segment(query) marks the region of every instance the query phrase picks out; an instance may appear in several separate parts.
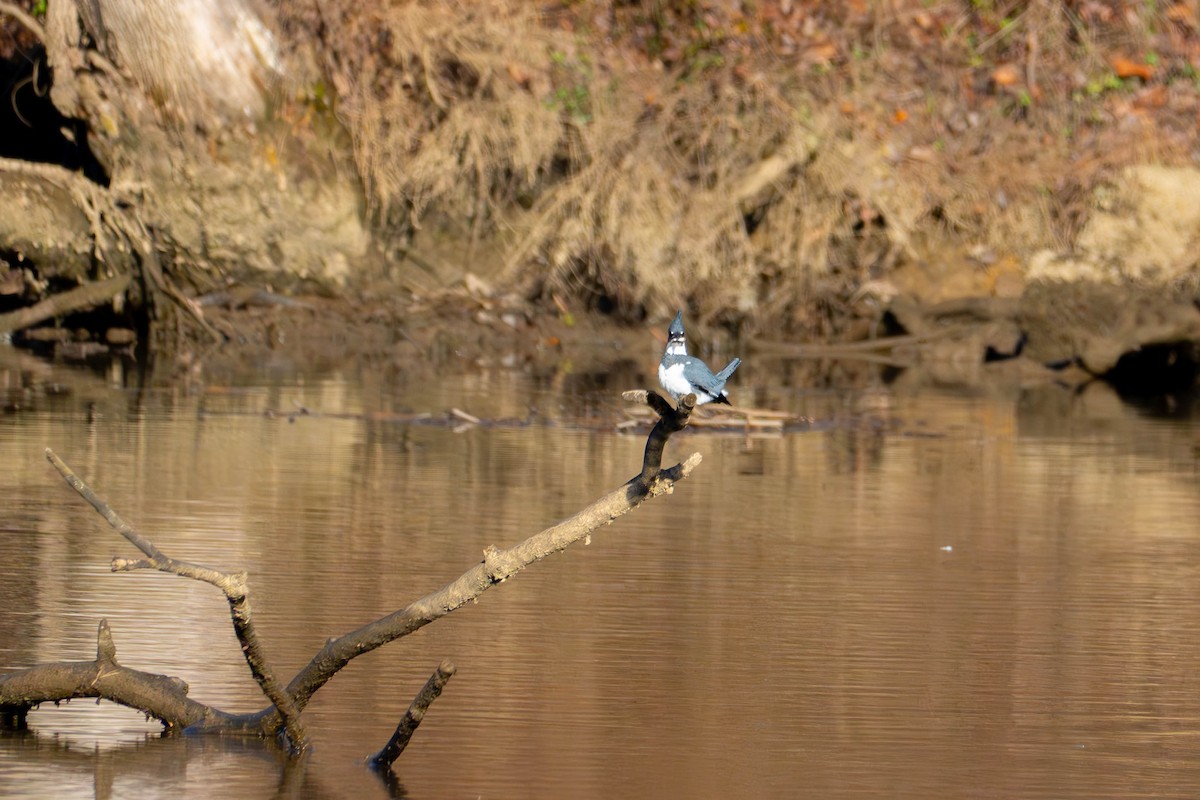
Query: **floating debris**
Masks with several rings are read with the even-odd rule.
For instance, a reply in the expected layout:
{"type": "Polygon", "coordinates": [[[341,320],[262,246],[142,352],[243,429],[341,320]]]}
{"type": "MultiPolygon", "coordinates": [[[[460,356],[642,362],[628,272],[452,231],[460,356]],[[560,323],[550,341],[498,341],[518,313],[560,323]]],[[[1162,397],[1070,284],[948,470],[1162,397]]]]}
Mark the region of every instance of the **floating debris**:
{"type": "MultiPolygon", "coordinates": [[[[732,407],[719,407],[709,405],[691,415],[688,428],[710,431],[767,436],[779,435],[785,432],[808,430],[814,427],[814,418],[768,409],[732,407]]],[[[658,419],[647,406],[632,406],[624,410],[626,419],[618,422],[616,427],[619,432],[640,432],[651,425],[658,419]]]]}

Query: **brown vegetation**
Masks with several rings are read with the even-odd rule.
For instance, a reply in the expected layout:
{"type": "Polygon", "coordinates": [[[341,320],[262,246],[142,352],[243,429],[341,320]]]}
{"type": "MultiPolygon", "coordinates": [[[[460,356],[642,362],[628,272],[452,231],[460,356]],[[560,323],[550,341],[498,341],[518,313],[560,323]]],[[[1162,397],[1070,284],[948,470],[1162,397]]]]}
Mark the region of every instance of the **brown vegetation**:
{"type": "Polygon", "coordinates": [[[1187,163],[1194,147],[1200,48],[1192,5],[1099,2],[699,3],[564,3],[537,15],[532,4],[491,0],[485,3],[407,3],[369,14],[347,12],[329,24],[326,55],[373,206],[385,224],[420,247],[437,248],[437,238],[416,231],[423,219],[439,230],[503,233],[498,254],[468,251],[461,268],[519,279],[530,292],[559,295],[627,317],[660,316],[686,301],[704,317],[761,326],[766,319],[826,333],[845,324],[856,292],[868,280],[960,250],[1024,259],[1042,247],[1070,248],[1090,209],[1092,190],[1118,166],[1133,162],[1187,163]]]}
{"type": "MultiPolygon", "coordinates": [[[[172,190],[211,198],[198,209],[212,229],[201,240],[182,235],[197,213],[153,218],[156,246],[197,285],[256,275],[286,286],[296,276],[361,285],[391,274],[407,289],[426,295],[474,273],[534,300],[551,298],[631,319],[666,316],[686,304],[697,318],[741,330],[783,329],[812,336],[858,336],[857,317],[875,319],[895,289],[935,301],[957,296],[1019,293],[1033,253],[1071,250],[1106,186],[1129,163],[1187,164],[1194,158],[1200,98],[1200,23],[1194,3],[1143,4],[1119,0],[961,0],[827,3],[799,0],[771,3],[591,0],[545,5],[518,0],[416,1],[381,5],[308,2],[274,4],[287,78],[254,80],[287,87],[268,110],[279,132],[333,152],[313,196],[343,197],[330,181],[347,180],[364,193],[367,216],[389,272],[345,271],[321,254],[322,235],[346,252],[362,252],[345,230],[292,230],[284,202],[259,221],[236,195],[228,160],[258,165],[261,154],[220,139],[211,180],[187,180],[172,190]],[[314,136],[331,110],[347,132],[357,177],[338,172],[337,137],[314,136]]],[[[141,82],[167,117],[177,93],[141,82]]],[[[345,203],[313,200],[326,220],[337,219],[345,203]]],[[[95,108],[67,109],[100,126],[95,108]]]]}

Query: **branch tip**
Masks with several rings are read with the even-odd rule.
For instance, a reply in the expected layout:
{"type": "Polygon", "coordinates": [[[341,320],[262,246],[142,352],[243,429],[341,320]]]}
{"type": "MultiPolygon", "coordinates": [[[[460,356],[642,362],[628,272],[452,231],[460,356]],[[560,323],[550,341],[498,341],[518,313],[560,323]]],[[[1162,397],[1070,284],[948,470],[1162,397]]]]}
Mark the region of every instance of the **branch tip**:
{"type": "Polygon", "coordinates": [[[382,749],[368,759],[369,766],[378,771],[387,771],[407,746],[429,707],[440,695],[443,689],[457,669],[450,659],[443,659],[412,702],[400,721],[393,735],[382,749]]]}
{"type": "Polygon", "coordinates": [[[96,662],[116,664],[116,649],[109,624],[106,619],[102,619],[98,626],[97,641],[96,662]]]}

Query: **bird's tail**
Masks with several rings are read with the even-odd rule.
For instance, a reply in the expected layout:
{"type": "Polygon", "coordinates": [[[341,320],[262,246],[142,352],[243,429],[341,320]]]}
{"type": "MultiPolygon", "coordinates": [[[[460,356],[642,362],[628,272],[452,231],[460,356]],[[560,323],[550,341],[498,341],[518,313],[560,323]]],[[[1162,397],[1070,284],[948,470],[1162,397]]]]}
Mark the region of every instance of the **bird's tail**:
{"type": "Polygon", "coordinates": [[[741,359],[736,357],[735,357],[722,369],[714,376],[719,380],[723,382],[729,378],[741,363],[741,359]]]}

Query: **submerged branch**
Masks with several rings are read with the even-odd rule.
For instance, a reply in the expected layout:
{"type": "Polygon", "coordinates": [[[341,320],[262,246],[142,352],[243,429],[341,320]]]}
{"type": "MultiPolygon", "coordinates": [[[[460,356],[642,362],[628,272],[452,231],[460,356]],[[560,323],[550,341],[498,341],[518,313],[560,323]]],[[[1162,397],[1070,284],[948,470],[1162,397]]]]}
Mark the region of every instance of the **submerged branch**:
{"type": "MultiPolygon", "coordinates": [[[[579,541],[652,498],[668,493],[701,462],[698,452],[668,469],[661,468],[662,453],[669,436],[686,425],[695,399],[686,397],[677,410],[655,393],[640,392],[630,398],[646,402],[663,417],[650,434],[641,472],[621,487],[605,495],[571,517],[505,549],[486,547],[481,561],[450,583],[401,609],[346,635],[330,639],[284,689],[270,671],[250,618],[245,572],[229,574],[170,558],[129,524],[50,450],[46,457],[65,480],[120,534],[143,553],[144,559],[113,558],[113,571],[153,569],[211,583],[222,590],[229,601],[234,627],[254,676],[273,705],[256,713],[235,715],[186,699],[187,686],[177,679],[130,670],[118,665],[107,623],[101,623],[96,661],[52,663],[0,676],[0,724],[23,726],[28,711],[39,703],[81,697],[99,697],[139,709],[172,727],[211,732],[269,735],[285,731],[294,749],[303,748],[306,737],[299,716],[313,695],[351,660],[412,632],[458,608],[532,564],[579,541]]],[[[425,712],[453,673],[454,666],[444,661],[409,709],[391,742],[371,759],[384,767],[397,757],[425,712]]]]}
{"type": "Polygon", "coordinates": [[[28,712],[43,702],[58,702],[82,698],[107,699],[138,710],[157,719],[167,728],[182,728],[203,720],[217,722],[225,715],[186,697],[189,687],[182,679],[132,670],[117,664],[115,646],[107,620],[102,620],[98,627],[96,659],[92,661],[60,662],[36,666],[0,676],[0,721],[10,727],[24,727],[28,712]]]}
{"type": "Polygon", "coordinates": [[[292,748],[302,750],[307,746],[307,736],[298,710],[271,669],[253,623],[249,604],[245,572],[225,573],[203,566],[175,560],[167,556],[152,542],[140,534],[127,523],[52,451],[47,448],[46,457],[64,479],[119,533],[149,558],[140,560],[113,558],[112,571],[130,571],[138,569],[152,569],[209,583],[223,592],[229,604],[233,627],[253,677],[282,716],[285,730],[292,748]]]}
{"type": "Polygon", "coordinates": [[[450,660],[443,660],[414,699],[400,721],[395,731],[385,746],[367,760],[374,770],[388,769],[402,753],[421,722],[430,705],[438,698],[451,677],[455,674],[456,667],[450,660]]]}

